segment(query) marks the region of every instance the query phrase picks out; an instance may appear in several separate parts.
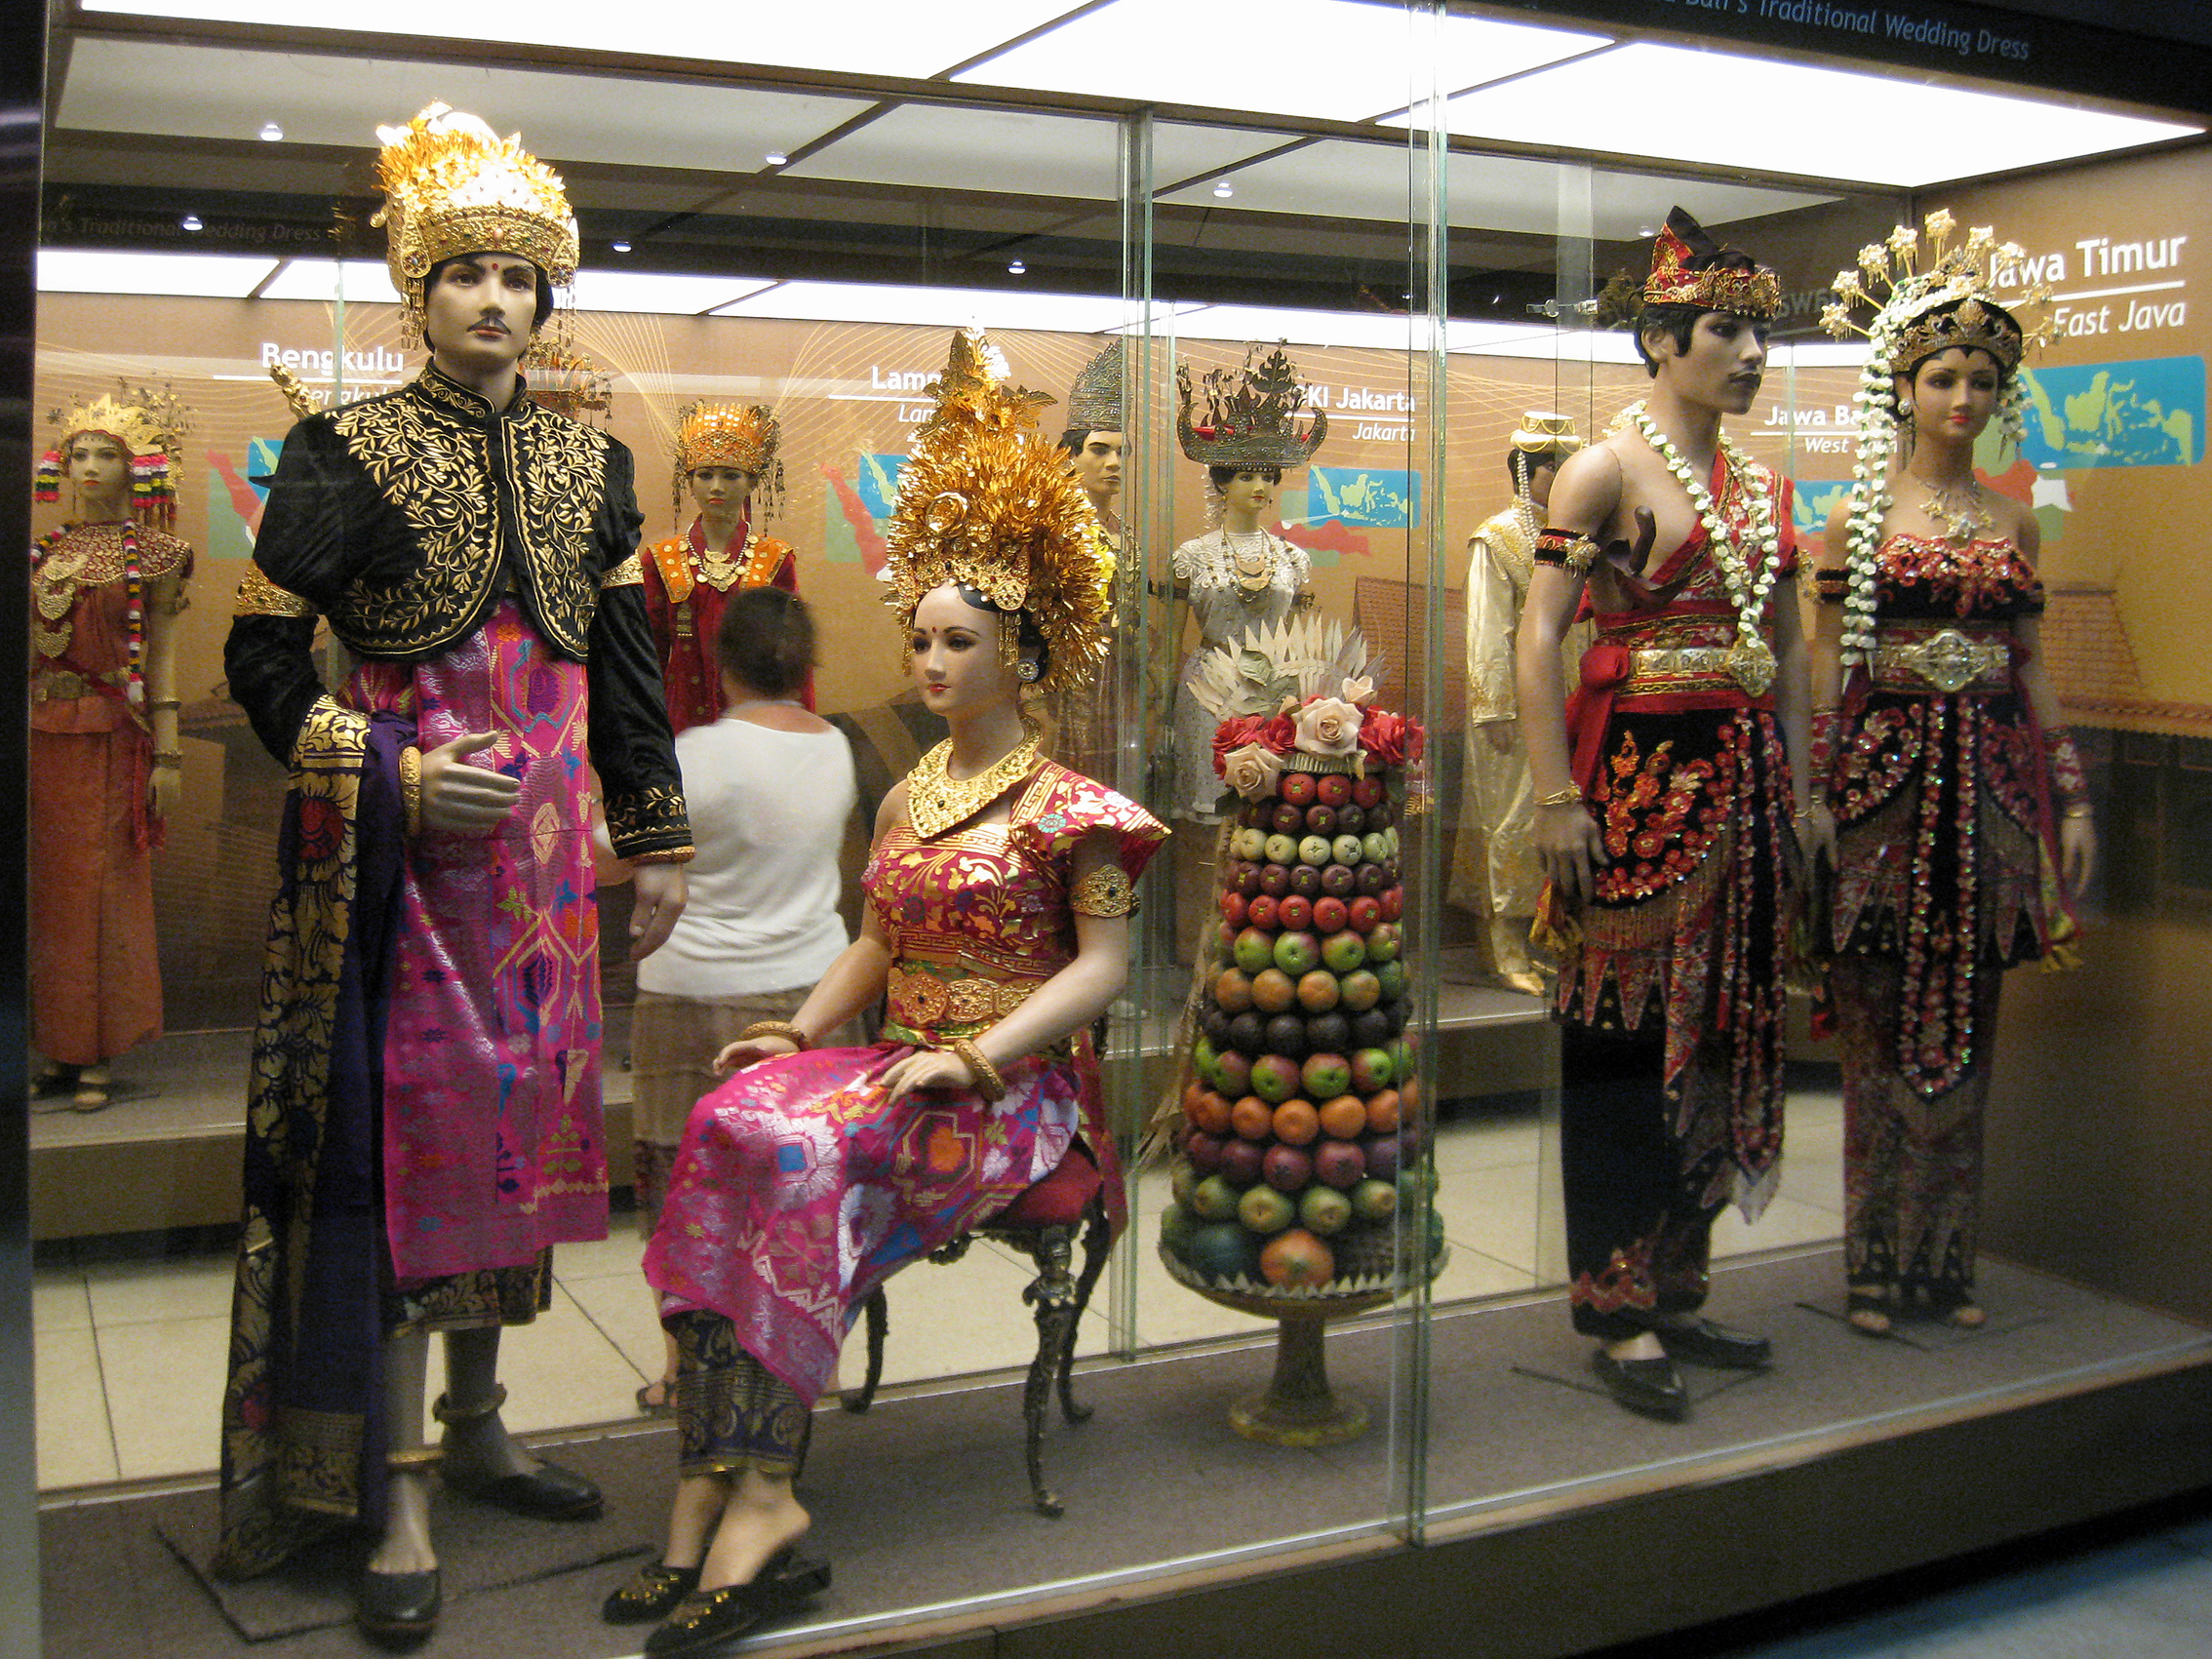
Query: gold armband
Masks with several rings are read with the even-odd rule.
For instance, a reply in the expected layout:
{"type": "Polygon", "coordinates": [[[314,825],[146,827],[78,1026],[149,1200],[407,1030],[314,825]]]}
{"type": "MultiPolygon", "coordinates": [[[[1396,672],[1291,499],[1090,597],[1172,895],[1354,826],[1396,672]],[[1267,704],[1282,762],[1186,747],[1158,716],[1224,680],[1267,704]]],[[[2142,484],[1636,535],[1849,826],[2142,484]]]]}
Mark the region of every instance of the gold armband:
{"type": "Polygon", "coordinates": [[[234,608],[234,617],[266,615],[290,618],[309,617],[315,614],[314,607],[306,600],[273,583],[262,572],[257,563],[250,562],[238,588],[234,608]]]}
{"type": "Polygon", "coordinates": [[[407,832],[412,837],[420,833],[422,797],[421,751],[413,744],[400,750],[398,763],[399,782],[407,832]]]}
{"type": "Polygon", "coordinates": [[[1076,914],[1100,918],[1117,918],[1134,914],[1139,906],[1134,887],[1126,871],[1118,865],[1108,864],[1078,881],[1070,890],[1069,907],[1076,914]]]}
{"type": "Polygon", "coordinates": [[[1594,566],[1601,551],[1600,543],[1587,534],[1547,528],[1539,532],[1532,557],[1536,562],[1561,566],[1572,575],[1584,575],[1594,566]]]}
{"type": "Polygon", "coordinates": [[[633,554],[606,573],[601,579],[600,588],[604,591],[623,586],[643,585],[643,554],[633,554]]]}
{"type": "Polygon", "coordinates": [[[947,1046],[969,1069],[976,1090],[987,1102],[995,1103],[1007,1093],[1007,1086],[1000,1073],[968,1038],[953,1038],[947,1046]]]}
{"type": "Polygon", "coordinates": [[[806,1051],[811,1045],[804,1031],[793,1022],[774,1019],[755,1021],[738,1034],[737,1042],[745,1042],[764,1037],[777,1037],[793,1043],[798,1049],[806,1051]]]}

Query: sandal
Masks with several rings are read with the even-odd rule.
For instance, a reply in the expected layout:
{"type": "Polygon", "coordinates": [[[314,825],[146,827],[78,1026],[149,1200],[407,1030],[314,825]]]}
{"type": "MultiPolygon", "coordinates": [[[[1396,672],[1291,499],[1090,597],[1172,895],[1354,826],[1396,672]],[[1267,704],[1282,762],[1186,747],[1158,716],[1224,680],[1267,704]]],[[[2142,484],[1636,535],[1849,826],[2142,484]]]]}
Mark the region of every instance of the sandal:
{"type": "Polygon", "coordinates": [[[650,1415],[665,1415],[672,1409],[674,1390],[673,1378],[655,1378],[640,1386],[636,1391],[635,1399],[639,1412],[650,1415]]]}
{"type": "Polygon", "coordinates": [[[709,1653],[767,1619],[787,1612],[828,1586],[832,1575],[826,1560],[797,1557],[794,1546],[788,1544],[771,1556],[750,1582],[704,1592],[693,1590],[682,1600],[666,1622],[649,1637],[644,1650],[649,1659],[676,1659],[709,1653]]]}
{"type": "Polygon", "coordinates": [[[602,1618],[609,1624],[620,1625],[661,1620],[695,1589],[702,1566],[671,1567],[661,1559],[641,1565],[633,1576],[607,1597],[602,1605],[602,1618]]]}
{"type": "Polygon", "coordinates": [[[88,1067],[79,1072],[75,1080],[76,1086],[72,1098],[73,1109],[80,1113],[92,1113],[104,1109],[111,1101],[111,1076],[105,1067],[88,1067]]]}

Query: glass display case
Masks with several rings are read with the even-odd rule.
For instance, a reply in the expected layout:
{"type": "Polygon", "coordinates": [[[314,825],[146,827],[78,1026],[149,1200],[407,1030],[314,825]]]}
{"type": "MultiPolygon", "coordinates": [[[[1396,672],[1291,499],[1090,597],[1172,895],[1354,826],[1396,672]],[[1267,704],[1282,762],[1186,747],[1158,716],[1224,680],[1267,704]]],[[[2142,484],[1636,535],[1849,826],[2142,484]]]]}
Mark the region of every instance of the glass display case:
{"type": "MultiPolygon", "coordinates": [[[[99,993],[141,1009],[82,1051],[26,1051],[23,1136],[46,1652],[352,1651],[357,1540],[242,1583],[211,1571],[254,1041],[289,781],[229,691],[223,646],[293,422],[400,389],[422,370],[386,265],[374,133],[439,99],[477,114],[561,173],[581,234],[578,277],[528,379],[541,402],[628,447],[648,551],[692,525],[674,443],[695,402],[773,409],[782,485],[750,504],[820,629],[810,702],[850,740],[861,805],[842,860],[852,922],[873,811],[944,731],[914,690],[883,576],[901,473],[960,329],[982,330],[1078,472],[1114,544],[1110,652],[1095,685],[1045,709],[1049,752],[1165,822],[1099,1053],[1128,1223],[1085,1285],[1061,1404],[1044,1399],[1047,1256],[995,1235],[896,1275],[862,1314],[814,1423],[804,1492],[836,1582],[769,1639],[843,1647],[1130,1639],[1170,1629],[1182,1599],[1266,1630],[1408,1640],[1421,1604],[1505,1618],[1509,1589],[1440,1591],[1425,1562],[1552,1584],[1643,1502],[1676,1529],[1758,1528],[1763,1481],[1786,1568],[1716,1567],[1709,1595],[1661,1597],[1633,1562],[1617,1609],[1534,1616],[1517,1651],[1569,1651],[1949,1552],[1932,1527],[1884,1533],[1869,1491],[1955,1491],[2005,1423],[2076,1456],[2129,1411],[2158,1422],[2212,1394],[2212,1294],[2179,1221],[2200,1199],[2206,760],[2212,692],[2186,633],[2194,575],[2151,552],[2203,492],[2204,343],[2187,305],[2207,165],[2197,118],[1983,80],[1937,85],[1815,59],[1819,43],[1692,41],[1685,19],[1603,21],[1620,9],[1304,0],[1257,27],[1232,8],[1022,3],[921,13],[857,0],[769,23],[695,18],[646,53],[616,20],[518,20],[514,43],[450,40],[427,6],[306,25],[265,7],[179,1],[58,13],[46,93],[29,450],[63,436],[45,420],[104,394],[180,405],[165,479],[191,567],[164,635],[177,787],[152,834],[127,770],[98,801],[31,808],[26,952],[37,996],[76,971],[48,914],[100,910],[99,993]],[[1779,273],[1762,383],[1726,430],[1789,490],[1807,631],[1828,523],[1853,484],[1865,343],[1822,332],[1837,273],[1937,208],[2021,246],[2000,289],[2052,288],[2058,338],[2027,368],[2024,438],[1975,450],[1980,486],[2022,502],[2041,529],[2042,652],[2084,760],[2102,855],[2080,909],[2087,973],[2010,975],[1989,1108],[1981,1323],[1854,1332],[1845,1300],[1846,1127],[1836,1047],[1800,983],[1790,1001],[1785,1152],[1760,1219],[1716,1227],[1713,1311],[1773,1338],[1772,1367],[1690,1371],[1687,1422],[1624,1414],[1569,1323],[1555,964],[1526,938],[1536,906],[1511,663],[1516,435],[1539,427],[1598,443],[1653,381],[1603,296],[1616,276],[1640,284],[1672,207],[1779,273]],[[1214,731],[1346,684],[1422,735],[1310,787],[1227,790],[1214,731]],[[1733,75],[1743,119],[1666,132],[1624,88],[1697,99],[1733,75]],[[1817,141],[1890,98],[1884,132],[1970,134],[1989,153],[1817,141]],[[1255,387],[1276,399],[1289,448],[1266,462],[1222,446],[1255,387]],[[1267,839],[1347,807],[1306,895],[1267,839]],[[1827,1502],[1867,1532],[1822,1559],[1798,1512],[1827,1502]],[[1333,868],[1375,914],[1324,926],[1333,868]],[[1333,1010],[1382,965],[1371,1028],[1333,1010]],[[1081,469],[1110,409],[1119,475],[1081,469]],[[1329,932],[1361,946],[1311,983],[1329,932]],[[1297,1233],[1324,1265],[1260,1253],[1297,1233]]],[[[629,1174],[635,1079],[629,888],[603,865],[597,953],[612,1211],[606,1239],[557,1249],[545,1307],[506,1338],[509,1426],[602,1485],[606,1513],[574,1525],[487,1521],[456,1494],[436,1500],[446,1607],[429,1651],[489,1652],[519,1627],[547,1652],[633,1654],[643,1635],[600,1621],[600,1600],[657,1548],[675,1477],[674,1431],[642,1402],[665,1363],[629,1174]]],[[[2037,1507],[2027,1453],[2000,1456],[1977,1541],[2212,1478],[2134,1451],[2037,1507]]],[[[317,662],[334,688],[349,666],[325,632],[317,662]]]]}

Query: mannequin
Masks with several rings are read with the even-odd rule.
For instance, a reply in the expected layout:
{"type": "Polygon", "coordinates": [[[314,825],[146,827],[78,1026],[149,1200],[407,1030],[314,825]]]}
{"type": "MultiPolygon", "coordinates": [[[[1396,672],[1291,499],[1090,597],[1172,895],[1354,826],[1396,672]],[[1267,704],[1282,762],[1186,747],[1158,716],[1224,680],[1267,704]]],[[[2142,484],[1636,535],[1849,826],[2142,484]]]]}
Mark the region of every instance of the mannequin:
{"type": "Polygon", "coordinates": [[[1219,511],[1218,528],[1179,546],[1171,557],[1173,577],[1190,601],[1201,638],[1182,665],[1175,714],[1175,779],[1169,799],[1173,814],[1200,823],[1217,823],[1223,785],[1214,768],[1211,744],[1215,722],[1188,691],[1202,654],[1233,643],[1250,628],[1278,624],[1293,611],[1310,605],[1311,561],[1304,550],[1264,528],[1285,471],[1304,466],[1326,437],[1327,416],[1317,409],[1305,429],[1296,422],[1305,398],[1296,368],[1279,347],[1262,359],[1255,344],[1239,372],[1212,371],[1203,377],[1204,409],[1196,408],[1188,366],[1178,369],[1178,438],[1185,456],[1205,466],[1219,511]]]}
{"type": "Polygon", "coordinates": [[[221,1573],[264,1572],[323,1527],[355,1519],[377,1538],[360,1585],[359,1622],[380,1639],[418,1639],[435,1625],[442,1602],[427,1481],[528,1517],[558,1520],[597,1514],[597,1486],[527,1454],[503,1428],[497,1367],[502,1325],[529,1322],[549,1297],[551,1245],[605,1236],[607,1170],[598,1076],[598,973],[587,794],[597,770],[612,850],[632,866],[634,955],[655,948],[681,912],[691,839],[642,598],[627,450],[530,399],[516,366],[576,264],[576,232],[558,177],[477,120],[434,103],[405,128],[379,130],[393,277],[431,362],[408,387],[299,422],[286,440],[224,656],[232,691],[293,781],[248,1111],[244,1218],[223,1424],[221,1573]],[[358,664],[339,692],[327,693],[308,653],[319,611],[358,664]],[[421,1400],[431,1331],[447,1338],[442,1444],[428,1445],[421,1400]],[[514,503],[495,525],[477,504],[514,503]]]}
{"type": "MultiPolygon", "coordinates": [[[[781,430],[768,408],[694,403],[682,410],[674,449],[673,494],[679,510],[688,492],[697,510],[687,533],[653,544],[644,559],[644,591],[661,664],[671,726],[676,732],[716,720],[723,708],[715,641],[731,594],[764,584],[798,592],[796,553],[787,542],[757,533],[750,517],[757,490],[766,504],[780,499],[782,468],[774,456],[781,430]]],[[[811,672],[800,693],[805,708],[812,709],[811,672]]]]}
{"type": "MultiPolygon", "coordinates": [[[[1125,532],[1119,511],[1126,456],[1123,409],[1124,341],[1116,336],[1084,370],[1069,392],[1068,423],[1059,440],[1072,475],[1094,512],[1100,558],[1117,571],[1126,553],[1125,532]]],[[[1052,752],[1063,764],[1087,776],[1108,780],[1116,775],[1119,763],[1113,706],[1114,687],[1103,674],[1093,682],[1065,689],[1051,703],[1052,752]]]]}
{"type": "Polygon", "coordinates": [[[1719,430],[1723,415],[1748,412],[1762,378],[1766,325],[1780,305],[1776,275],[1716,243],[1679,207],[1670,216],[1631,312],[1653,390],[1614,433],[1560,469],[1518,642],[1519,695],[1538,810],[1535,845],[1548,885],[1540,916],[1562,953],[1557,1011],[1562,1026],[1562,1162],[1573,1324],[1599,1342],[1592,1367],[1625,1409],[1679,1420],[1690,1403],[1675,1362],[1750,1368],[1768,1363],[1767,1340],[1704,1319],[1712,1222],[1730,1198],[1755,1219],[1779,1180],[1788,907],[1794,858],[1825,853],[1833,833],[1822,809],[1797,807],[1810,756],[1804,642],[1785,578],[1795,565],[1788,485],[1736,452],[1719,430]],[[1574,708],[1563,708],[1560,646],[1587,587],[1597,613],[1598,643],[1585,654],[1574,708]]]}
{"type": "Polygon", "coordinates": [[[1820,781],[1838,817],[1836,902],[1823,938],[1842,1061],[1845,1137],[1847,1320],[1866,1336],[1886,1336],[1900,1315],[1919,1311],[1970,1329],[1986,1321],[1973,1292],[1982,1130],[2003,968],[2029,959],[2067,963],[2075,927],[2068,902],[2083,890],[2096,851],[2088,793],[2042,651],[2037,521],[2023,503],[1984,489],[1974,475],[1974,445],[1999,409],[2016,444],[2024,406],[2018,367],[2050,325],[2030,334],[1994,296],[1995,237],[1981,228],[1955,250],[1948,212],[1926,218],[1926,245],[1906,225],[1837,281],[1843,297],[1825,320],[1840,336],[1856,299],[1875,300],[1858,485],[1830,520],[1813,666],[1820,781]],[[1884,301],[1862,283],[1888,286],[1884,301]]]}
{"type": "MultiPolygon", "coordinates": [[[[1535,537],[1560,462],[1583,447],[1571,420],[1562,415],[1525,414],[1509,441],[1507,467],[1515,489],[1515,504],[1486,520],[1469,539],[1466,628],[1468,726],[1461,813],[1449,897],[1484,925],[1492,978],[1505,988],[1542,996],[1545,980],[1528,949],[1540,882],[1529,843],[1535,813],[1525,748],[1521,738],[1514,680],[1514,639],[1530,577],[1535,537]]],[[[1569,631],[1563,661],[1577,663],[1590,631],[1580,623],[1569,631]]]]}
{"type": "Polygon", "coordinates": [[[39,1081],[40,1093],[68,1093],[79,1112],[99,1111],[110,1101],[112,1058],[162,1034],[162,999],[153,911],[151,858],[179,797],[181,762],[175,666],[176,629],[193,561],[190,546],[170,533],[186,414],[169,395],[126,388],[57,415],[61,441],[42,459],[37,497],[50,502],[66,487],[74,509],[65,527],[40,538],[32,552],[33,621],[29,757],[31,1044],[49,1062],[39,1081]]]}
{"type": "Polygon", "coordinates": [[[1107,595],[1093,552],[1091,513],[1050,444],[1023,428],[1026,401],[990,378],[980,343],[962,335],[905,474],[886,569],[917,686],[952,731],[884,802],[870,867],[864,927],[790,1020],[754,1024],[716,1060],[736,1075],[693,1109],[646,1267],[680,1345],[677,1412],[682,1463],[663,1558],[635,1572],[604,1604],[611,1623],[665,1619],[644,1646],[654,1659],[708,1653],[828,1583],[827,1565],[796,1554],[811,1520],[794,1492],[813,1399],[832,1382],[838,1346],[862,1300],[891,1273],[999,1210],[1045,1177],[1087,1171],[1119,1224],[1119,1186],[1088,1029],[1126,983],[1132,884],[1166,833],[1141,807],[1041,757],[1022,693],[1090,670],[1104,653],[1107,595]],[[879,995],[889,1007],[881,1041],[866,1048],[813,1047],[879,995]]]}

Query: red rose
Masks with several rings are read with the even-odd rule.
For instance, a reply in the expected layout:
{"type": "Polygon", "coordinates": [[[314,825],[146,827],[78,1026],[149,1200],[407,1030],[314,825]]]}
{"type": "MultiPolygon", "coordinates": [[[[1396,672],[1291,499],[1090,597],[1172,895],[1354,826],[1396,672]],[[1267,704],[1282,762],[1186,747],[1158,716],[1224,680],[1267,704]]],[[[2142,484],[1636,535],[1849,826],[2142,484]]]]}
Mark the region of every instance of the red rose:
{"type": "Polygon", "coordinates": [[[1214,769],[1218,774],[1223,773],[1224,760],[1229,753],[1260,738],[1263,717],[1254,715],[1233,717],[1220,723],[1213,739],[1212,751],[1214,769]]]}
{"type": "Polygon", "coordinates": [[[1360,734],[1361,746],[1377,767],[1400,767],[1419,758],[1425,749],[1425,731],[1418,723],[1392,712],[1372,707],[1366,713],[1360,734]]]}

